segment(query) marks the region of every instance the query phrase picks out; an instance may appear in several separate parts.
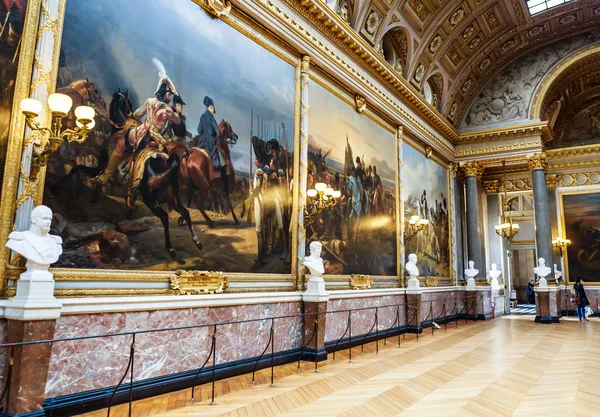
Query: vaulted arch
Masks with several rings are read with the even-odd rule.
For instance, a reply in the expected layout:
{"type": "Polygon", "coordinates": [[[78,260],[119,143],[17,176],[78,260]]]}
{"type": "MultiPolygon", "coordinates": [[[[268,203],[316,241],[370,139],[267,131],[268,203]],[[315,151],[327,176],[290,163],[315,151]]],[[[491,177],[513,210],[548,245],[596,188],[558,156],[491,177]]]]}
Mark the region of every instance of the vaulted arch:
{"type": "Polygon", "coordinates": [[[408,65],[409,47],[410,43],[408,34],[406,30],[400,26],[396,26],[387,31],[383,36],[381,40],[381,45],[384,57],[388,63],[398,70],[406,78],[406,70],[408,65]]]}

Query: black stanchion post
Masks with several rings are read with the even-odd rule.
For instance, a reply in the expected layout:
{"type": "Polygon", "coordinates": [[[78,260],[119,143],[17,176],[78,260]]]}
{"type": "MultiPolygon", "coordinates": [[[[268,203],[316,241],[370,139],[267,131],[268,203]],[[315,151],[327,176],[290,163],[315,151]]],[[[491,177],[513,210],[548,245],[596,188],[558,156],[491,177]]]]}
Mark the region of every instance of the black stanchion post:
{"type": "Polygon", "coordinates": [[[319,372],[318,371],[318,326],[319,316],[317,313],[316,319],[314,324],[315,340],[315,360],[314,358],[315,364],[315,373],[319,372]]]}
{"type": "Polygon", "coordinates": [[[379,352],[378,335],[378,307],[376,307],[375,312],[375,327],[376,345],[376,354],[377,356],[379,352]]]}
{"type": "Polygon", "coordinates": [[[213,350],[212,383],[211,405],[215,405],[215,383],[216,351],[216,342],[217,330],[217,326],[215,323],[213,330],[213,346],[214,346],[213,350]]]}
{"type": "Polygon", "coordinates": [[[8,364],[7,377],[4,389],[0,398],[0,403],[5,397],[4,415],[9,417],[9,404],[11,388],[12,370],[14,363],[14,346],[11,346],[8,360],[8,364]]]}
{"type": "Polygon", "coordinates": [[[274,337],[275,334],[274,329],[274,319],[272,319],[271,330],[271,387],[275,386],[274,385],[274,346],[275,342],[274,337]]]}
{"type": "Polygon", "coordinates": [[[352,361],[352,326],[351,315],[351,311],[349,311],[349,346],[349,363],[353,362],[352,361]]]}
{"type": "Polygon", "coordinates": [[[397,312],[398,330],[397,338],[398,342],[398,347],[399,349],[401,345],[400,330],[400,305],[398,304],[397,308],[397,312]]]}
{"type": "Polygon", "coordinates": [[[129,394],[129,412],[128,416],[131,417],[132,407],[132,390],[133,386],[134,368],[134,363],[135,345],[136,333],[133,333],[132,338],[131,349],[130,353],[131,357],[130,381],[129,394]]]}

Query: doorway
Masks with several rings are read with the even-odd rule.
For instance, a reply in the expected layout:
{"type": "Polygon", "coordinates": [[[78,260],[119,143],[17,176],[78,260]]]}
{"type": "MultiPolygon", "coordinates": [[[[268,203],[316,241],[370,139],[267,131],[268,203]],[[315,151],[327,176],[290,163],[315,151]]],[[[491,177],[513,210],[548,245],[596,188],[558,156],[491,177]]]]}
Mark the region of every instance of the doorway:
{"type": "Polygon", "coordinates": [[[535,297],[532,292],[530,297],[528,292],[528,283],[535,278],[533,270],[535,266],[535,249],[513,249],[509,251],[511,257],[510,266],[510,298],[513,306],[516,300],[516,307],[511,307],[511,314],[521,314],[536,315],[535,301],[535,297]]]}

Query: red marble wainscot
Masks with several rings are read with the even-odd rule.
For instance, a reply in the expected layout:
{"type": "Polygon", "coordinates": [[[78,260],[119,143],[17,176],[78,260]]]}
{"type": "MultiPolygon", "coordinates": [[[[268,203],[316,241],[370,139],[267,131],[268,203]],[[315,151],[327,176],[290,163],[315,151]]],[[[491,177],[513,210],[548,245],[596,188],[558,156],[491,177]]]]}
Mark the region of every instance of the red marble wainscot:
{"type": "Polygon", "coordinates": [[[421,297],[421,316],[423,321],[431,321],[429,320],[440,321],[448,316],[452,316],[460,312],[458,305],[458,291],[426,291],[428,290],[422,292],[421,297]]]}
{"type": "MultiPolygon", "coordinates": [[[[398,327],[397,323],[394,325],[397,315],[398,305],[400,305],[400,327],[406,323],[405,298],[404,294],[395,295],[346,299],[341,299],[329,300],[327,304],[328,317],[327,318],[327,327],[325,337],[325,341],[336,341],[340,339],[346,330],[348,325],[348,312],[342,310],[356,309],[370,307],[380,307],[378,310],[378,331],[385,331],[393,325],[398,327]]],[[[375,316],[375,308],[352,312],[352,336],[365,335],[373,327],[375,316]]],[[[348,337],[347,333],[344,338],[348,337]]]]}
{"type": "MultiPolygon", "coordinates": [[[[9,349],[7,348],[0,348],[0,393],[4,390],[6,379],[8,353],[9,349]]],[[[0,344],[3,344],[7,342],[7,319],[0,319],[0,344]]]]}
{"type": "MultiPolygon", "coordinates": [[[[57,321],[55,338],[65,338],[87,335],[96,335],[153,329],[168,328],[301,314],[301,302],[262,304],[199,308],[62,316],[57,321]]],[[[115,336],[111,337],[68,342],[55,343],[52,352],[45,396],[49,398],[116,385],[126,368],[133,336],[115,336]]],[[[212,326],[199,328],[136,335],[134,380],[141,380],[198,368],[207,358],[211,345],[212,326]]],[[[218,364],[258,356],[267,344],[272,320],[218,326],[216,360],[218,364]]],[[[275,319],[275,351],[299,348],[302,330],[302,320],[298,318],[275,319]]]]}
{"type": "MultiPolygon", "coordinates": [[[[10,391],[8,409],[10,414],[21,414],[34,411],[41,410],[44,399],[44,390],[48,374],[48,368],[51,352],[51,345],[46,343],[14,347],[13,362],[10,381],[10,391]]],[[[55,320],[22,321],[8,320],[6,341],[10,343],[27,342],[41,340],[49,340],[53,339],[55,328],[55,320]]]]}

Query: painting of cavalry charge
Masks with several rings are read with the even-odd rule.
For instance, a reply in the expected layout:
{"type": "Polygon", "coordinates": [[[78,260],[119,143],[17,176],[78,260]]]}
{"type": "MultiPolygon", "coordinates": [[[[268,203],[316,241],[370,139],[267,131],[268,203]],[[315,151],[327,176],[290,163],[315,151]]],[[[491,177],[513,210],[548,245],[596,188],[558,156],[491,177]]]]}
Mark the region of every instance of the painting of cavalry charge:
{"type": "MultiPolygon", "coordinates": [[[[63,144],[49,162],[43,200],[57,214],[52,225],[64,241],[64,253],[57,267],[166,270],[185,269],[237,272],[289,273],[292,205],[295,68],[222,21],[214,18],[192,1],[97,0],[93,2],[71,1],[67,3],[57,86],[57,91],[71,96],[75,106],[86,103],[96,110],[94,131],[83,144],[63,144]]],[[[68,115],[65,126],[74,126],[74,114],[68,115]]]]}
{"type": "Polygon", "coordinates": [[[576,278],[580,277],[589,282],[600,282],[600,276],[598,272],[600,268],[600,193],[588,193],[584,194],[574,194],[562,195],[562,202],[564,213],[564,224],[566,238],[570,239],[572,243],[566,250],[566,261],[568,265],[569,282],[575,282],[576,278]]]}
{"type": "Polygon", "coordinates": [[[449,241],[449,208],[447,199],[448,187],[448,174],[445,168],[405,143],[402,148],[403,167],[401,175],[403,180],[404,192],[404,214],[405,220],[404,231],[410,227],[408,221],[413,216],[429,220],[428,225],[409,240],[405,238],[405,251],[406,255],[413,253],[417,254],[420,276],[446,277],[450,276],[449,241]]]}
{"type": "Polygon", "coordinates": [[[341,192],[341,196],[336,205],[322,211],[306,229],[307,244],[317,239],[323,243],[322,257],[325,261],[325,273],[330,274],[351,274],[396,275],[396,172],[395,136],[364,115],[358,113],[350,106],[316,83],[311,83],[310,91],[309,124],[308,189],[314,188],[315,183],[322,182],[341,192]]]}
{"type": "Polygon", "coordinates": [[[9,130],[11,111],[15,89],[17,70],[21,48],[21,41],[27,4],[27,0],[0,0],[0,192],[2,186],[7,150],[9,135],[9,130]]]}

